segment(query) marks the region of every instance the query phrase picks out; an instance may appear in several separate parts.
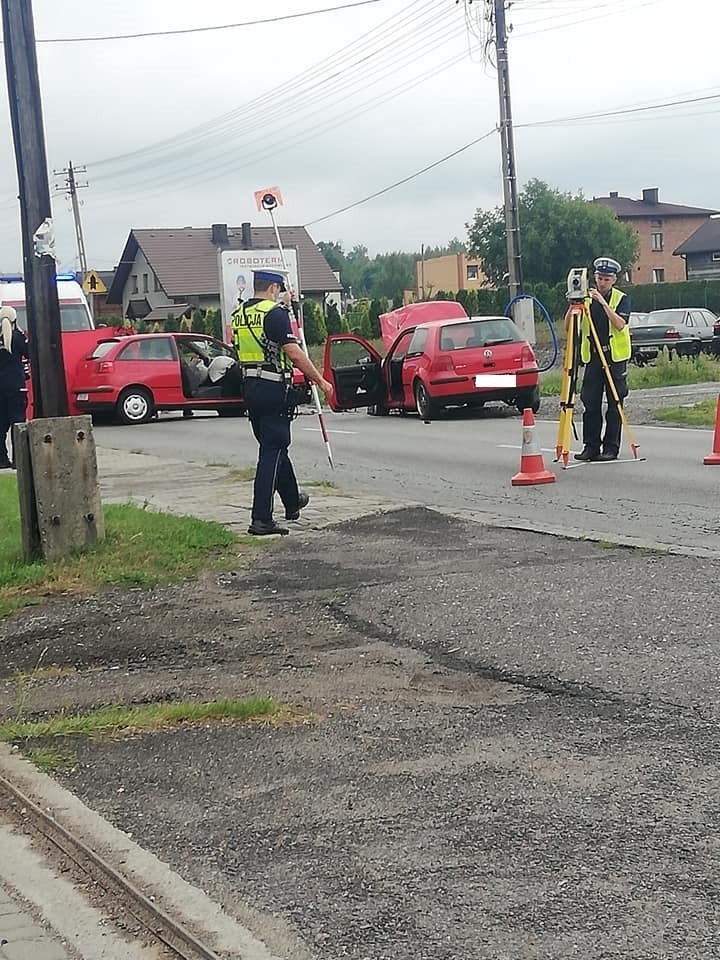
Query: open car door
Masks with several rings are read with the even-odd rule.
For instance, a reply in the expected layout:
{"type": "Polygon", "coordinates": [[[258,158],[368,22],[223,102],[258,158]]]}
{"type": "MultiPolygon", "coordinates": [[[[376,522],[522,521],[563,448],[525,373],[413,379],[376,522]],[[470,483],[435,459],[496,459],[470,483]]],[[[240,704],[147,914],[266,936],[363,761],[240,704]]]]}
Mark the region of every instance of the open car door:
{"type": "Polygon", "coordinates": [[[331,409],[335,412],[369,406],[385,401],[386,391],[382,367],[382,359],[375,349],[361,337],[351,334],[334,334],[328,337],[325,346],[323,376],[333,384],[333,394],[328,400],[331,409]]]}

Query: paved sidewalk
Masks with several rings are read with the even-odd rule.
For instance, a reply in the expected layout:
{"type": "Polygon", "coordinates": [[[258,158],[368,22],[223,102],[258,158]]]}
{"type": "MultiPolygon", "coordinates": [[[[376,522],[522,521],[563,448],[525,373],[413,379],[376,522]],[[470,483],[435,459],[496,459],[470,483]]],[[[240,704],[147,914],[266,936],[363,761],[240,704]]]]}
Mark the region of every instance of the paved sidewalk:
{"type": "Polygon", "coordinates": [[[55,939],[42,928],[23,907],[7,887],[0,883],[0,960],[69,960],[69,956],[59,940],[55,939]]]}
{"type": "MultiPolygon", "coordinates": [[[[149,455],[108,448],[98,447],[97,454],[101,491],[103,502],[131,502],[159,511],[192,516],[221,523],[241,534],[246,532],[249,524],[253,481],[246,479],[246,473],[227,466],[215,466],[184,460],[170,460],[149,455]]],[[[305,488],[310,497],[310,504],[303,510],[301,519],[290,524],[291,530],[321,529],[337,523],[365,516],[385,513],[410,504],[394,504],[383,499],[347,494],[331,486],[309,486],[305,488]]],[[[279,520],[283,517],[281,502],[276,497],[276,515],[279,520]]]]}

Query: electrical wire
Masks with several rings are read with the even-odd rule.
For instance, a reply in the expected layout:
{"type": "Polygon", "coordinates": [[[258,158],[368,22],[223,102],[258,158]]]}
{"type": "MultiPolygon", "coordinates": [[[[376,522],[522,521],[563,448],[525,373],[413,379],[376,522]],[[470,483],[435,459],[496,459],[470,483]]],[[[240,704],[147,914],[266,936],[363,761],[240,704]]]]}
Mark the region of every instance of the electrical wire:
{"type": "Polygon", "coordinates": [[[228,24],[155,31],[149,31],[127,34],[50,38],[38,38],[35,42],[45,44],[62,44],[130,40],[160,37],[195,34],[221,31],[262,24],[275,23],[356,8],[378,3],[383,0],[357,0],[348,4],[255,20],[228,24]]]}

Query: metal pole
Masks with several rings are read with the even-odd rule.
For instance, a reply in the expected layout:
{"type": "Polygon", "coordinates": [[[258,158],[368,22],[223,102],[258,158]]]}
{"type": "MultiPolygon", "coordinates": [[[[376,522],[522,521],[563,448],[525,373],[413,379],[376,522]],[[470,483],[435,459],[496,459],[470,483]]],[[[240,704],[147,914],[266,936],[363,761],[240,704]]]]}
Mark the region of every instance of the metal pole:
{"type": "Polygon", "coordinates": [[[505,10],[505,0],[494,0],[494,12],[500,109],[500,129],[503,171],[503,183],[507,254],[510,294],[511,298],[516,297],[522,290],[522,268],[514,142],[510,91],[505,10]]]}
{"type": "MultiPolygon", "coordinates": [[[[334,463],[330,441],[325,422],[317,386],[313,383],[310,387],[313,403],[320,427],[330,467],[334,470],[334,463]]],[[[283,268],[287,274],[287,265],[279,231],[272,207],[265,207],[269,213],[274,230],[283,268]]],[[[300,344],[304,353],[309,357],[304,331],[304,326],[302,314],[302,303],[300,297],[300,291],[297,290],[299,308],[298,329],[300,337],[300,344]]]]}
{"type": "Polygon", "coordinates": [[[77,194],[77,186],[75,176],[75,171],[70,161],[68,167],[68,185],[71,199],[77,242],[78,255],[81,271],[84,278],[87,273],[87,264],[84,241],[77,194]]]}
{"type": "Polygon", "coordinates": [[[32,0],[2,0],[2,17],[8,93],[19,189],[24,272],[33,394],[34,416],[39,417],[66,417],[69,411],[63,360],[60,311],[55,276],[54,241],[35,41],[32,0]]]}

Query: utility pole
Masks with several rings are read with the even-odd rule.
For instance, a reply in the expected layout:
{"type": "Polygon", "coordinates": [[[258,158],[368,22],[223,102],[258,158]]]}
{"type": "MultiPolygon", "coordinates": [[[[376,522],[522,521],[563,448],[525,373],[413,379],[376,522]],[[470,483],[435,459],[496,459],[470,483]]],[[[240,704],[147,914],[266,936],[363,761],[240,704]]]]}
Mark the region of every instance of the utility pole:
{"type": "Polygon", "coordinates": [[[78,183],[76,177],[77,173],[86,174],[86,167],[74,167],[70,161],[67,168],[61,171],[53,171],[54,176],[65,176],[65,185],[56,185],[56,189],[65,191],[66,195],[70,197],[71,201],[76,234],[78,257],[81,272],[84,278],[87,273],[87,263],[81,219],[77,194],[78,189],[88,187],[88,182],[78,183]]]}
{"type": "Polygon", "coordinates": [[[69,411],[62,348],[60,311],[57,294],[54,249],[54,230],[52,220],[32,7],[32,0],[1,0],[4,45],[8,92],[18,179],[30,356],[35,417],[68,417],[69,411]]]}
{"type": "Polygon", "coordinates": [[[500,129],[502,156],[505,223],[510,294],[513,299],[522,290],[522,267],[517,192],[517,183],[510,89],[505,10],[505,0],[494,0],[495,43],[497,52],[497,66],[500,107],[500,129]]]}

